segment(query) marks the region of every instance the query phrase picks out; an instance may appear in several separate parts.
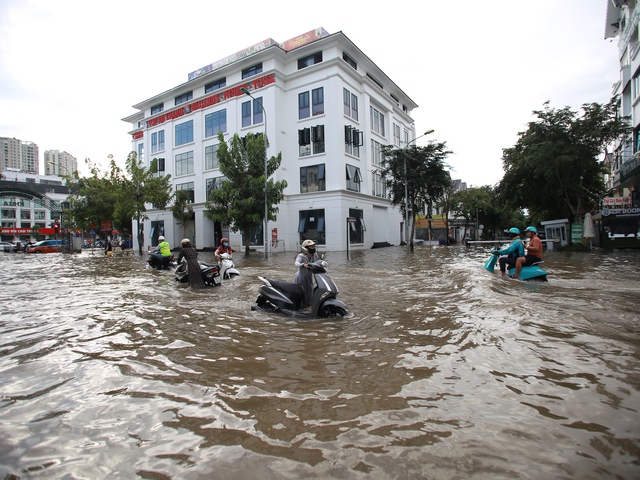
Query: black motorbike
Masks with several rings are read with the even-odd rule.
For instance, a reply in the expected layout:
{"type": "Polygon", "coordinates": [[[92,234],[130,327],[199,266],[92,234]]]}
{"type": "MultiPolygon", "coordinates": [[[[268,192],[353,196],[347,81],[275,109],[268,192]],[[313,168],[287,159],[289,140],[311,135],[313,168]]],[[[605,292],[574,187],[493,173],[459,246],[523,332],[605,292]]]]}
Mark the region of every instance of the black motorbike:
{"type": "Polygon", "coordinates": [[[175,267],[176,263],[175,259],[173,255],[166,257],[160,257],[150,253],[147,261],[151,267],[157,270],[169,270],[175,267]]]}
{"type": "Polygon", "coordinates": [[[259,277],[263,283],[259,288],[259,295],[256,301],[256,305],[252,306],[252,310],[262,310],[282,313],[289,316],[307,318],[334,318],[347,316],[347,306],[335,297],[340,293],[336,285],[326,272],[327,263],[322,260],[307,264],[312,274],[314,287],[310,309],[303,309],[305,294],[303,287],[297,283],[268,278],[259,277]]]}
{"type": "MultiPolygon", "coordinates": [[[[206,286],[220,286],[221,284],[220,267],[216,264],[211,264],[199,261],[201,275],[206,286]]],[[[187,266],[187,262],[183,261],[177,268],[175,272],[175,280],[181,283],[188,283],[189,279],[187,266]]]]}

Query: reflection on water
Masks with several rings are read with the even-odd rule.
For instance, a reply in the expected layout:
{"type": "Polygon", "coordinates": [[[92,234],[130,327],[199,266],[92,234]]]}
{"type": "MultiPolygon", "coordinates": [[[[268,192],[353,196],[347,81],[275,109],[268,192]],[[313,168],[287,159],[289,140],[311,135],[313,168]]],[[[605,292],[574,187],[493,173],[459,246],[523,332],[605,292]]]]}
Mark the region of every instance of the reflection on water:
{"type": "Polygon", "coordinates": [[[640,474],[640,316],[638,309],[640,258],[637,252],[597,253],[547,253],[545,267],[550,272],[548,284],[532,284],[501,279],[481,268],[489,250],[456,248],[417,249],[412,255],[399,246],[385,249],[328,254],[329,271],[354,316],[336,321],[298,321],[268,313],[250,311],[259,287],[258,275],[292,280],[294,253],[234,258],[242,275],[216,289],[196,291],[174,283],[172,273],[151,271],[140,257],[106,258],[101,254],[61,255],[0,254],[3,291],[0,307],[0,479],[11,474],[23,478],[361,478],[638,478],[640,474]]]}

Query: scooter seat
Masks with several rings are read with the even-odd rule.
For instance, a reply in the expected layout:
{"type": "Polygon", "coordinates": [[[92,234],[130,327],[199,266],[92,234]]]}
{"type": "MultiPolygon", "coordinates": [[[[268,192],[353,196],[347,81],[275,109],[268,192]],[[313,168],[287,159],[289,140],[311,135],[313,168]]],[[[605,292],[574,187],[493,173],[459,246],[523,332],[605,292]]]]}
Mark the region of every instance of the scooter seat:
{"type": "Polygon", "coordinates": [[[299,297],[303,297],[305,293],[303,288],[300,284],[293,282],[288,282],[280,280],[268,278],[266,280],[275,288],[283,292],[299,297]]]}

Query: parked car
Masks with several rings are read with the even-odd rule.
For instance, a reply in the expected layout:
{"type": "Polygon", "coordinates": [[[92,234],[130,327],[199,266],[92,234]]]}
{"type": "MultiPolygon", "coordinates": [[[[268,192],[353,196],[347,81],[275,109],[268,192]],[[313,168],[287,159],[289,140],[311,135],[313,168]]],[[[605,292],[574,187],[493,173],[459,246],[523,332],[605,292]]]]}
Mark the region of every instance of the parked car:
{"type": "Polygon", "coordinates": [[[36,243],[27,248],[26,253],[53,253],[60,252],[62,247],[62,240],[43,240],[36,243]]]}
{"type": "Polygon", "coordinates": [[[17,252],[18,250],[18,246],[16,243],[6,242],[2,241],[4,242],[0,242],[0,246],[1,246],[3,251],[6,252],[17,252]]]}

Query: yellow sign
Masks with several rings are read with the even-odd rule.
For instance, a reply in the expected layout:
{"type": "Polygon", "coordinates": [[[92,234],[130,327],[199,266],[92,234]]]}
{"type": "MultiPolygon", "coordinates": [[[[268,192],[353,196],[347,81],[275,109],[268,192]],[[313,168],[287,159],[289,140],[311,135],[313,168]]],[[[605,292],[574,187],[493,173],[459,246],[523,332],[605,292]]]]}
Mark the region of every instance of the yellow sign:
{"type": "MultiPolygon", "coordinates": [[[[431,228],[434,229],[446,228],[446,215],[442,214],[443,215],[433,215],[431,221],[431,228]]],[[[429,220],[424,216],[418,216],[415,220],[415,228],[429,228],[429,220]]]]}

